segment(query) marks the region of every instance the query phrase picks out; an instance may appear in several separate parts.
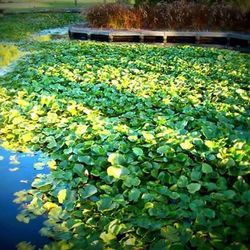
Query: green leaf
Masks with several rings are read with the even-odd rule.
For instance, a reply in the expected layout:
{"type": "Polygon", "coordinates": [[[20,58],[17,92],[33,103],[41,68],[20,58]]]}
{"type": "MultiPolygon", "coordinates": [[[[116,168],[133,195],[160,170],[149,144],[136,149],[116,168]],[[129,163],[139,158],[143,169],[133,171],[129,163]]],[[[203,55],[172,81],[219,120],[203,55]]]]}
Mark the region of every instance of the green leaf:
{"type": "Polygon", "coordinates": [[[182,165],[178,163],[174,163],[176,164],[170,164],[167,166],[167,170],[171,173],[175,174],[180,171],[182,170],[182,165]]]}
{"type": "Polygon", "coordinates": [[[84,199],[85,199],[92,196],[97,193],[97,189],[94,185],[88,184],[84,186],[84,188],[79,190],[81,198],[84,199]]]}
{"type": "Polygon", "coordinates": [[[202,165],[202,172],[206,174],[212,173],[213,171],[212,167],[208,164],[204,163],[202,165]]]}
{"type": "Polygon", "coordinates": [[[48,145],[46,146],[50,149],[57,147],[57,143],[54,137],[51,136],[47,138],[48,145]]]}
{"type": "Polygon", "coordinates": [[[149,250],[166,250],[168,249],[167,247],[169,243],[165,240],[161,239],[159,241],[155,242],[152,243],[152,245],[149,250]]]}
{"type": "Polygon", "coordinates": [[[211,219],[213,219],[215,216],[215,211],[209,208],[205,208],[204,210],[203,208],[203,214],[204,212],[205,216],[211,219]]]}
{"type": "Polygon", "coordinates": [[[188,178],[187,177],[182,175],[183,176],[180,176],[177,182],[178,187],[186,187],[188,184],[188,178]]]}
{"type": "Polygon", "coordinates": [[[129,196],[127,197],[129,197],[129,201],[132,201],[137,202],[141,194],[141,191],[139,189],[135,188],[134,188],[129,192],[129,196]]]}
{"type": "Polygon", "coordinates": [[[112,201],[114,200],[110,197],[105,197],[103,198],[102,198],[98,201],[97,201],[96,205],[97,203],[98,210],[103,212],[105,211],[109,211],[114,209],[118,206],[112,201]]]}
{"type": "Polygon", "coordinates": [[[200,180],[201,176],[202,176],[201,171],[200,171],[197,169],[193,169],[191,173],[191,180],[196,181],[200,180]]]}
{"type": "Polygon", "coordinates": [[[130,176],[132,175],[127,175],[126,177],[125,175],[124,181],[124,185],[128,186],[126,187],[136,186],[140,185],[141,182],[139,178],[138,177],[130,176]]]}
{"type": "Polygon", "coordinates": [[[250,203],[250,190],[246,191],[245,191],[242,196],[243,201],[246,202],[250,203]]]}
{"type": "Polygon", "coordinates": [[[39,189],[43,191],[46,191],[50,189],[52,185],[52,180],[48,178],[46,180],[43,176],[42,180],[41,178],[37,178],[33,181],[32,186],[33,187],[39,189]]]}
{"type": "Polygon", "coordinates": [[[181,196],[176,192],[169,192],[168,196],[172,199],[174,199],[174,200],[179,198],[181,196]]]}
{"type": "Polygon", "coordinates": [[[191,192],[192,194],[200,190],[201,186],[199,183],[192,183],[188,185],[187,184],[187,188],[190,194],[191,192]]]}
{"type": "Polygon", "coordinates": [[[143,150],[141,148],[135,147],[132,149],[135,155],[139,156],[143,156],[144,154],[143,150]]]}
{"type": "Polygon", "coordinates": [[[161,230],[161,235],[170,242],[178,242],[179,240],[178,230],[172,226],[165,226],[167,227],[162,227],[161,230]]]}
{"type": "Polygon", "coordinates": [[[169,146],[162,146],[157,148],[157,153],[162,154],[164,154],[168,152],[169,150],[169,146]]]}
{"type": "Polygon", "coordinates": [[[113,165],[124,165],[126,163],[125,158],[122,154],[118,153],[111,153],[108,158],[108,161],[113,165]]]}
{"type": "Polygon", "coordinates": [[[77,174],[78,176],[83,177],[84,176],[84,172],[85,170],[84,166],[83,166],[80,164],[75,164],[73,168],[73,172],[77,174]]]}
{"type": "Polygon", "coordinates": [[[79,156],[78,159],[79,162],[84,163],[87,165],[93,165],[94,164],[90,156],[79,156]]]}

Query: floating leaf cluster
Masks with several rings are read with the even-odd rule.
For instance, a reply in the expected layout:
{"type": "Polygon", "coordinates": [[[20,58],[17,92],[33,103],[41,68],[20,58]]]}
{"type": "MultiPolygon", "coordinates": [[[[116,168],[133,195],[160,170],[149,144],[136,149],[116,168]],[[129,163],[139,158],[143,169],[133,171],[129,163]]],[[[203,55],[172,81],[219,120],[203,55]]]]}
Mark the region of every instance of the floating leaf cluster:
{"type": "Polygon", "coordinates": [[[25,222],[45,213],[48,217],[40,233],[55,240],[43,248],[47,249],[214,249],[246,249],[249,244],[250,206],[249,178],[250,174],[250,154],[249,133],[250,123],[249,72],[250,56],[229,51],[186,46],[169,48],[139,45],[112,45],[93,43],[64,42],[58,43],[49,42],[36,44],[37,53],[27,56],[25,61],[21,61],[14,72],[9,74],[0,80],[0,139],[5,149],[40,150],[49,155],[51,173],[37,175],[30,190],[18,192],[16,202],[27,204],[17,219],[25,222]]]}
{"type": "MultiPolygon", "coordinates": [[[[17,42],[23,39],[27,39],[32,34],[44,29],[61,27],[65,25],[67,26],[71,23],[82,22],[82,18],[78,15],[80,14],[68,13],[25,13],[27,14],[4,15],[0,17],[0,40],[11,41],[15,41],[17,42]]],[[[43,37],[44,40],[47,37],[43,37]]]]}
{"type": "Polygon", "coordinates": [[[12,62],[13,61],[17,59],[20,55],[20,53],[17,47],[13,45],[5,44],[1,44],[0,42],[0,68],[6,66],[12,62]]]}

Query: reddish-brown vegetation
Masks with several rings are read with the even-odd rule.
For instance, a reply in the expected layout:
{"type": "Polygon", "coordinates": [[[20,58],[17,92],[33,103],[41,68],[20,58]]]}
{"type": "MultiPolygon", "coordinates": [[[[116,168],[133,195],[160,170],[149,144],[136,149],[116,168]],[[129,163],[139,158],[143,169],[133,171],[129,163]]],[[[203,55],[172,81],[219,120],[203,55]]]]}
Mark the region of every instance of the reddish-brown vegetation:
{"type": "Polygon", "coordinates": [[[249,31],[250,15],[250,11],[245,11],[232,5],[223,3],[216,3],[209,5],[203,3],[189,2],[182,0],[169,3],[165,2],[152,6],[145,5],[143,6],[133,7],[121,4],[109,4],[96,6],[87,10],[87,19],[90,26],[101,28],[124,29],[138,28],[143,29],[157,29],[180,30],[211,30],[215,31],[219,30],[224,31],[228,30],[239,31],[249,31]]]}

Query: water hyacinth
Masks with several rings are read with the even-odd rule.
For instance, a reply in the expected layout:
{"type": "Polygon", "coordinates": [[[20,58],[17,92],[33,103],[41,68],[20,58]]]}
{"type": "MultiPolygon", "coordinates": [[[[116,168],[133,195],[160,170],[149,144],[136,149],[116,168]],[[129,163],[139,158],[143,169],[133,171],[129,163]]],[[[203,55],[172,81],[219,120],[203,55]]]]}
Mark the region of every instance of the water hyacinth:
{"type": "MultiPolygon", "coordinates": [[[[64,41],[60,43],[46,42],[31,45],[40,52],[26,56],[25,61],[21,61],[13,72],[0,79],[0,140],[5,148],[41,150],[50,156],[50,174],[37,175],[30,189],[22,200],[28,204],[19,218],[27,220],[35,215],[47,214],[48,218],[41,233],[55,240],[46,249],[169,249],[180,248],[221,249],[248,248],[250,198],[249,183],[250,164],[249,125],[249,68],[250,64],[249,55],[223,50],[184,46],[167,48],[154,46],[101,44],[90,42],[81,43],[64,41]]],[[[32,247],[28,243],[22,243],[19,248],[32,247]]]]}

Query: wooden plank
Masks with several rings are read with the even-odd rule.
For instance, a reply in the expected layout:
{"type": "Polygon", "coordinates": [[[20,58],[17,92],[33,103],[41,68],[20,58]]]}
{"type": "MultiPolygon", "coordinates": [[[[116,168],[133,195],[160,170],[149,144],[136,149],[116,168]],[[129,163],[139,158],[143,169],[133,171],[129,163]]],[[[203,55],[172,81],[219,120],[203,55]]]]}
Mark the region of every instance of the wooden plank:
{"type": "Polygon", "coordinates": [[[139,32],[145,36],[157,36],[164,37],[165,36],[165,32],[164,31],[160,31],[146,30],[142,30],[139,32]]]}
{"type": "Polygon", "coordinates": [[[250,41],[250,35],[249,34],[245,34],[233,32],[229,34],[229,35],[230,38],[234,38],[244,40],[250,41]]]}
{"type": "Polygon", "coordinates": [[[110,30],[110,34],[113,36],[141,36],[142,33],[141,32],[127,31],[112,30],[111,32],[110,30]]]}
{"type": "Polygon", "coordinates": [[[227,37],[225,38],[229,37],[229,33],[227,32],[197,32],[197,36],[202,37],[227,37]]]}
{"type": "Polygon", "coordinates": [[[223,44],[227,45],[232,44],[241,44],[245,46],[249,46],[250,42],[250,34],[246,34],[235,32],[217,32],[203,31],[199,32],[181,31],[175,31],[153,30],[124,30],[102,29],[94,29],[86,27],[86,23],[78,24],[69,26],[69,32],[73,38],[76,32],[76,37],[80,37],[81,32],[85,38],[86,34],[88,38],[92,37],[101,38],[102,37],[106,39],[109,37],[109,41],[119,41],[119,37],[124,40],[132,41],[134,40],[144,42],[156,41],[157,42],[167,42],[167,40],[172,41],[176,43],[182,42],[193,43],[197,43],[202,44],[202,41],[209,44],[223,44]]]}
{"type": "Polygon", "coordinates": [[[164,34],[165,36],[176,37],[180,36],[183,37],[187,36],[188,37],[195,37],[197,34],[197,32],[192,32],[180,31],[182,32],[174,31],[165,31],[164,34]]]}

